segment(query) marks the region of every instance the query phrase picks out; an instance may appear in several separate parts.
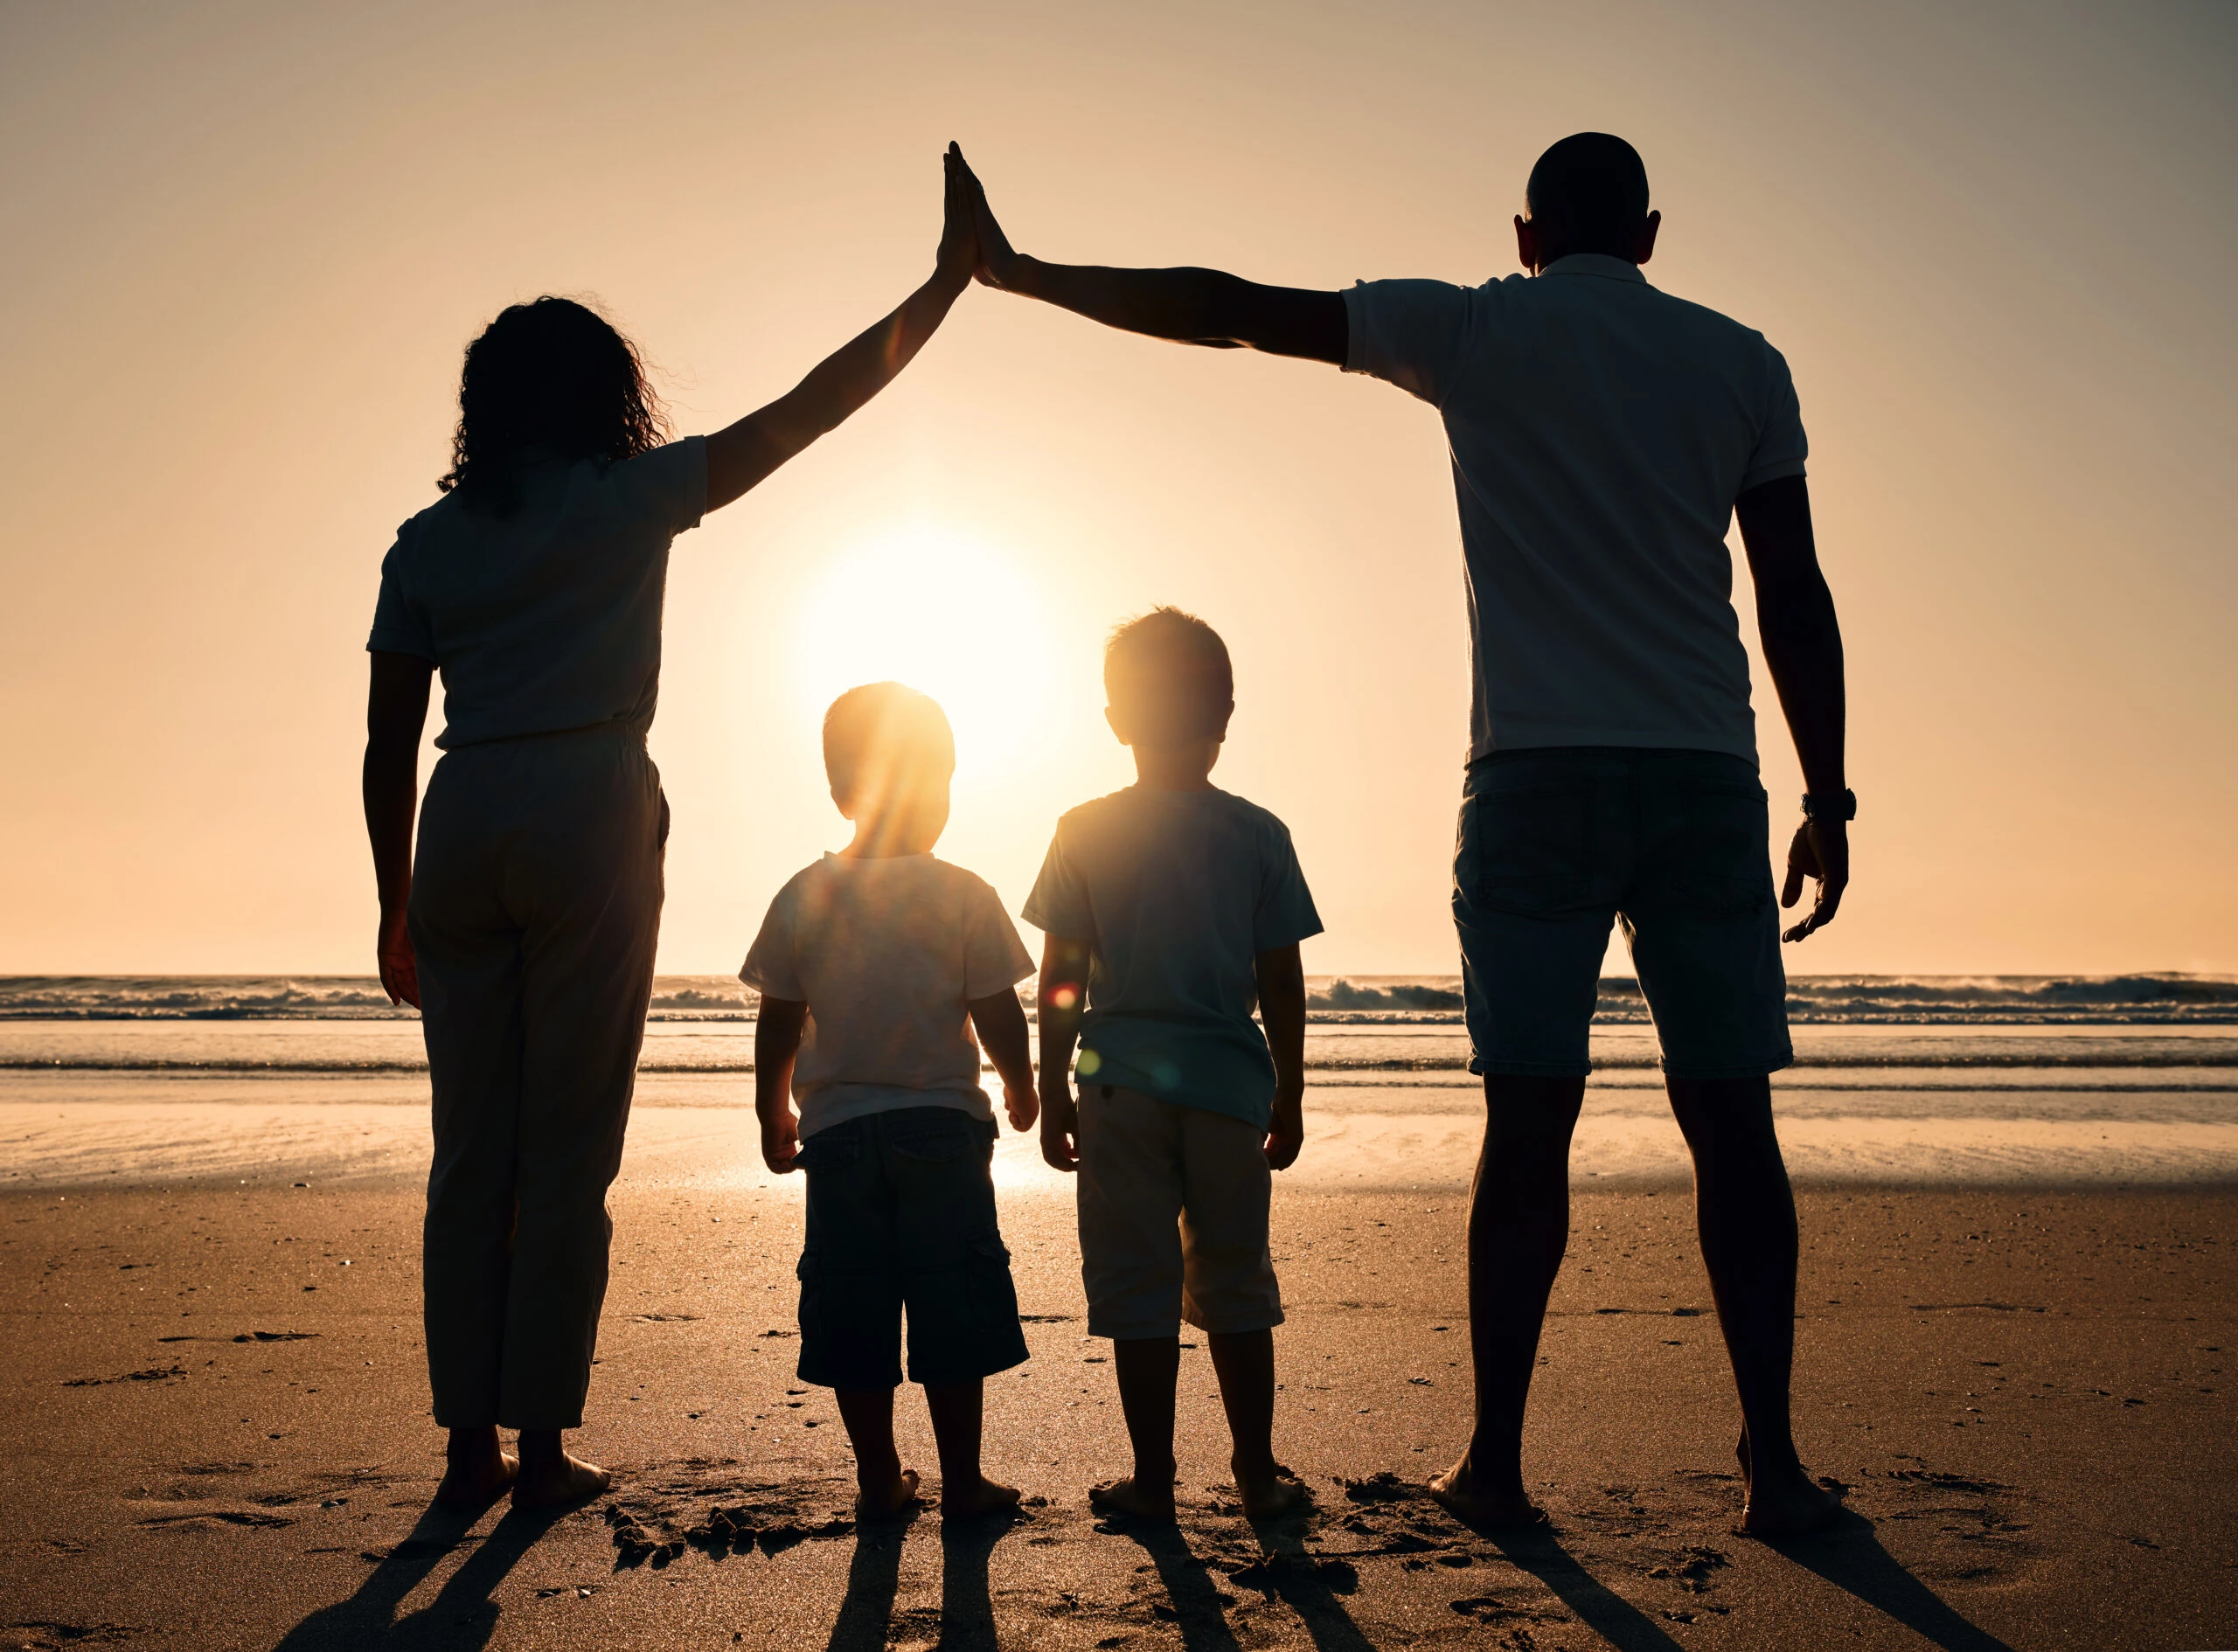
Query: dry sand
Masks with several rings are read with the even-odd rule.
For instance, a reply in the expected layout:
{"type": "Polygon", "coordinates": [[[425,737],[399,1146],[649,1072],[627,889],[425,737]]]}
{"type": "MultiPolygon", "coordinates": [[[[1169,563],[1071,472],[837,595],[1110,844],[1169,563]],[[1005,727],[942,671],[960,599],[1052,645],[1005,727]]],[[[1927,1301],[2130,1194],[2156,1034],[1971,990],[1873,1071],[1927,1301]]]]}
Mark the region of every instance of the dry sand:
{"type": "MultiPolygon", "coordinates": [[[[1851,1483],[1858,1518],[1833,1535],[1775,1549],[1734,1536],[1734,1406],[1680,1188],[1651,1176],[1581,1191],[1533,1402],[1529,1471],[1554,1517],[1551,1534],[1526,1540],[1468,1531],[1420,1496],[1464,1437],[1468,1401],[1458,1173],[1352,1191],[1340,1163],[1280,1188],[1275,1225],[1287,1300],[1278,1447],[1319,1493],[1311,1519],[1255,1532],[1221,1494],[1225,1448],[1204,1354],[1184,1356],[1183,1526],[1164,1537],[1101,1527],[1081,1494],[1123,1461],[1106,1348],[1085,1340],[1068,1197],[1005,1145],[1003,1201],[1034,1360],[989,1385],[989,1465],[1039,1501],[1010,1526],[857,1532],[847,1520],[849,1461],[829,1396],[791,1378],[798,1185],[707,1166],[718,1115],[648,1109],[615,1200],[616,1264],[583,1447],[622,1473],[614,1498],[551,1522],[491,1511],[470,1525],[427,1512],[441,1446],[427,1416],[417,1318],[419,1197],[393,1156],[335,1144],[344,1175],[176,1175],[169,1190],[41,1181],[0,1194],[0,1291],[10,1349],[0,1433],[0,1641],[34,1646],[1040,1648],[1484,1647],[2190,1647],[2238,1643],[2238,1447],[2222,1366],[2237,1345],[2230,1190],[1806,1187],[1797,1413],[1811,1466],[1851,1483]]],[[[930,1436],[910,1392],[904,1434],[929,1472],[930,1436]]]]}

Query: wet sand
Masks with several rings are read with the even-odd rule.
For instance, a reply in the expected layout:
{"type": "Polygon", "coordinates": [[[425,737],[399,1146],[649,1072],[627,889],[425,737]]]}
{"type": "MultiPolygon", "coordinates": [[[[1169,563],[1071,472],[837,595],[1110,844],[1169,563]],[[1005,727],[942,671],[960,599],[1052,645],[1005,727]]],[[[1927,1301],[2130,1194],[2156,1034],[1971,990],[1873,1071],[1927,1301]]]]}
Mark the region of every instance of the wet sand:
{"type": "MultiPolygon", "coordinates": [[[[1523,1539],[1460,1527],[1420,1496],[1464,1438],[1469,1396],[1461,1256],[1466,1119],[1417,1107],[1413,1151],[1343,1146],[1373,1114],[1325,1121],[1311,1171],[1279,1187],[1275,1235],[1287,1297],[1278,1447],[1319,1495],[1312,1518],[1255,1531],[1224,1495],[1224,1440],[1203,1351],[1184,1356],[1181,1531],[1163,1536],[1104,1530],[1081,1494],[1124,1460],[1106,1348],[1085,1340],[1067,1190],[1006,1142],[1002,1201],[1034,1360],[989,1384],[989,1466],[1042,1501],[1009,1526],[858,1531],[847,1519],[849,1460],[829,1396],[791,1378],[798,1191],[740,1163],[738,1115],[686,1107],[643,1108],[615,1197],[615,1268],[583,1449],[622,1472],[615,1497],[553,1521],[429,1515],[440,1461],[420,1365],[412,1109],[281,1107],[254,1122],[267,1158],[218,1151],[182,1107],[132,1125],[109,1104],[10,1085],[3,1117],[18,1180],[0,1196],[0,1301],[10,1346],[0,1433],[0,1644],[201,1648],[352,1647],[1188,1648],[2173,1647],[2238,1643],[2238,1442],[2223,1365],[2238,1343],[2231,1184],[1882,1187],[1858,1176],[1806,1178],[1797,1417],[1811,1466],[1849,1482],[1857,1518],[1834,1534],[1774,1549],[1734,1535],[1734,1404],[1692,1237],[1689,1203],[1665,1159],[1580,1191],[1533,1405],[1529,1472],[1554,1517],[1551,1534],[1523,1539]],[[37,1111],[53,1113],[46,1147],[131,1137],[167,1185],[98,1185],[36,1154],[37,1111]]],[[[931,1474],[922,1406],[905,1392],[905,1438],[931,1474]]]]}

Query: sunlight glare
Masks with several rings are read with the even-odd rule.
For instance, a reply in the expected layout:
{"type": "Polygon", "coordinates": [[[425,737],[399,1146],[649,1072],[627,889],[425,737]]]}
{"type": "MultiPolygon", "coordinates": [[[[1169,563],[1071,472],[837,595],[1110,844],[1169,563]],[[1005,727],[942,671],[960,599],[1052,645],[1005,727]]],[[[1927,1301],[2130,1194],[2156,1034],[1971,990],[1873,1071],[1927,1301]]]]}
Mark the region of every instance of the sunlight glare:
{"type": "Polygon", "coordinates": [[[991,774],[1017,767],[1047,732],[1050,712],[1047,681],[1052,663],[1049,616],[1036,586],[1014,563],[968,536],[930,524],[913,524],[838,556],[810,591],[801,614],[796,683],[809,710],[818,718],[832,699],[849,687],[882,680],[900,681],[939,700],[956,732],[960,789],[977,789],[991,774]]]}

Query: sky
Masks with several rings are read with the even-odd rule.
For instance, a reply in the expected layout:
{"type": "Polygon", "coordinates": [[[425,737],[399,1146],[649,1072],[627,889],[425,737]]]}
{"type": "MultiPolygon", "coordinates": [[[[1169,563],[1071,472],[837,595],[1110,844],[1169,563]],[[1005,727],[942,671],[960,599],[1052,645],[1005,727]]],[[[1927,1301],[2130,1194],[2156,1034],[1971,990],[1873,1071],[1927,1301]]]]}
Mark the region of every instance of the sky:
{"type": "MultiPolygon", "coordinates": [[[[346,7],[0,3],[0,972],[370,972],[376,907],[358,798],[369,623],[382,553],[445,467],[462,345],[505,303],[546,292],[596,295],[652,360],[680,434],[719,427],[774,397],[930,272],[944,143],[960,141],[1020,249],[1064,261],[1210,265],[1289,285],[1510,274],[1523,177],[1542,148],[1574,129],[1616,130],[1640,148],[1665,223],[1649,279],[1762,330],[1790,361],[1811,438],[1813,510],[1848,649],[1855,881],[1838,923],[1787,956],[1796,973],[2238,970],[2238,590],[2233,268],[2238,14],[2218,5],[1785,4],[469,5],[366,3],[346,7]]],[[[655,754],[674,809],[660,968],[730,972],[786,877],[846,836],[822,780],[817,720],[838,686],[891,675],[942,696],[959,730],[956,816],[940,850],[1021,906],[1058,813],[1132,778],[1100,717],[1098,648],[1114,621],[1159,601],[1201,613],[1231,644],[1239,707],[1216,780],[1289,822],[1329,932],[1305,949],[1316,974],[1455,970],[1446,895],[1467,723],[1466,633],[1451,479],[1435,413],[1387,386],[1310,364],[1157,344],[976,288],[906,375],[850,423],[674,547],[655,754]]],[[[1779,835],[1800,781],[1760,663],[1759,736],[1779,835]]]]}

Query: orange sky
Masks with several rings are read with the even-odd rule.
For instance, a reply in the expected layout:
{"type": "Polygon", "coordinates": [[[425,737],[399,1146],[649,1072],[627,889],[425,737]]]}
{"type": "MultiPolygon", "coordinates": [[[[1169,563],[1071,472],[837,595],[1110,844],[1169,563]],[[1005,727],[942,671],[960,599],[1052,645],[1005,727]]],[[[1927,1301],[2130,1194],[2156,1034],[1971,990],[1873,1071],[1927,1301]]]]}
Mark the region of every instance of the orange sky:
{"type": "MultiPolygon", "coordinates": [[[[683,431],[711,428],[766,400],[923,276],[937,230],[940,146],[961,140],[1022,248],[1077,260],[1210,263],[1293,284],[1507,273],[1523,174],[1544,144],[1574,128],[1618,130],[1642,149],[1665,225],[1650,279],[1762,328],[1791,361],[1809,428],[1821,547],[1849,637],[1859,882],[1838,926],[1789,957],[1797,971],[2238,969],[2238,692],[2234,416],[2233,14],[2221,8],[1644,6],[516,7],[11,7],[0,13],[1,657],[8,806],[0,815],[0,971],[367,970],[374,913],[357,798],[366,630],[381,553],[443,465],[462,344],[503,303],[546,290],[598,294],[658,364],[683,431]]],[[[1436,417],[1394,390],[1312,365],[1150,344],[976,289],[910,372],[862,416],[676,548],[656,754],[675,807],[662,968],[733,969],[777,884],[845,831],[824,797],[814,739],[822,690],[867,643],[954,685],[963,766],[945,853],[1021,903],[1057,812],[1129,776],[1097,715],[1095,648],[1114,619],[1161,600],[1202,612],[1234,650],[1240,708],[1219,779],[1289,821],[1330,931],[1306,954],[1317,972],[1456,968],[1443,901],[1467,713],[1458,538],[1436,417]],[[845,588],[869,595],[859,634],[832,620],[845,588]],[[924,567],[914,585],[844,571],[924,567]]],[[[1759,722],[1775,800],[1799,788],[1760,670],[1759,722]]]]}

